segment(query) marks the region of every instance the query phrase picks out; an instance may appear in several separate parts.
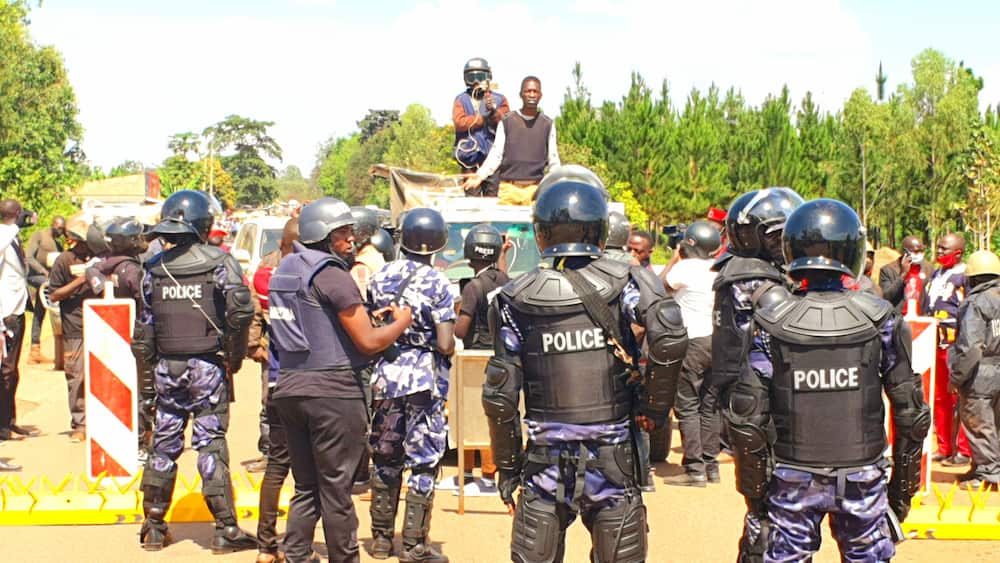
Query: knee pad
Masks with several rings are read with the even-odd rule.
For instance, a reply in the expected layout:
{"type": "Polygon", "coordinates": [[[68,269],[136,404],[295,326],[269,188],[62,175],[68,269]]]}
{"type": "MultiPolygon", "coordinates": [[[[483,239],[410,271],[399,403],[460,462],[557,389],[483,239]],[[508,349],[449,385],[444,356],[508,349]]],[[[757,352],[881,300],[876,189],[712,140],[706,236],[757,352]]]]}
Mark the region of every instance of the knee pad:
{"type": "Polygon", "coordinates": [[[598,511],[593,518],[591,525],[592,543],[593,541],[592,558],[598,563],[612,562],[621,563],[641,563],[646,560],[647,548],[647,528],[645,508],[640,497],[636,495],[627,495],[614,506],[598,511]]]}
{"type": "Polygon", "coordinates": [[[554,503],[549,503],[537,497],[529,491],[524,491],[518,499],[514,519],[511,547],[512,558],[523,563],[551,563],[555,561],[562,541],[563,532],[554,503]]]}

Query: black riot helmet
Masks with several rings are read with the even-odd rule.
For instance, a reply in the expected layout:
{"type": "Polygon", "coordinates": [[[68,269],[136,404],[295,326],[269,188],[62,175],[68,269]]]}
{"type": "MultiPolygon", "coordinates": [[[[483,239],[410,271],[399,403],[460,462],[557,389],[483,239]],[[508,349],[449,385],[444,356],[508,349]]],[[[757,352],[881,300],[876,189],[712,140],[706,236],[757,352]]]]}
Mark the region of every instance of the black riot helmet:
{"type": "Polygon", "coordinates": [[[350,211],[355,220],[354,228],[355,244],[359,249],[369,243],[372,236],[379,227],[379,218],[376,212],[368,208],[355,206],[357,207],[351,207],[350,211]]]}
{"type": "Polygon", "coordinates": [[[182,235],[189,234],[197,236],[201,241],[205,240],[214,222],[217,206],[208,195],[203,192],[194,190],[181,190],[168,197],[161,209],[161,221],[151,230],[154,235],[182,235]]]}
{"type": "Polygon", "coordinates": [[[851,207],[839,201],[830,199],[816,199],[800,205],[788,218],[782,238],[785,259],[789,265],[789,274],[795,278],[807,277],[810,272],[837,272],[855,277],[860,274],[865,254],[865,231],[857,214],[851,207]]]}
{"type": "Polygon", "coordinates": [[[466,235],[464,243],[464,258],[470,260],[477,260],[489,262],[497,262],[503,244],[503,238],[498,230],[491,225],[484,223],[475,226],[466,235]]]}
{"type": "Polygon", "coordinates": [[[745,194],[736,199],[727,214],[726,226],[730,241],[730,251],[739,256],[760,258],[774,262],[780,262],[782,257],[777,235],[783,228],[789,215],[803,203],[803,199],[794,191],[789,188],[779,187],[770,187],[745,194]]]}
{"type": "Polygon", "coordinates": [[[627,245],[631,232],[631,225],[628,217],[622,213],[615,211],[611,211],[608,218],[609,228],[607,239],[605,245],[606,248],[624,249],[627,245]]]}
{"type": "Polygon", "coordinates": [[[418,255],[428,255],[436,253],[446,246],[448,239],[448,228],[443,216],[436,210],[428,208],[416,208],[408,211],[403,219],[401,227],[401,247],[408,253],[418,255]]]}
{"type": "Polygon", "coordinates": [[[472,87],[477,84],[488,83],[492,78],[492,72],[489,63],[483,58],[477,57],[468,60],[465,64],[463,71],[464,84],[468,87],[472,87]]]}
{"type": "Polygon", "coordinates": [[[299,241],[305,245],[309,245],[320,242],[326,239],[332,231],[345,226],[352,225],[356,222],[348,205],[337,198],[325,197],[314,201],[303,208],[299,217],[299,241]]]}
{"type": "Polygon", "coordinates": [[[543,176],[535,193],[532,199],[537,200],[540,195],[552,185],[561,181],[571,180],[589,184],[597,188],[606,200],[610,200],[610,195],[603,182],[598,175],[588,168],[584,166],[576,164],[567,164],[553,167],[543,176]]]}
{"type": "Polygon", "coordinates": [[[681,256],[685,258],[692,258],[707,259],[714,255],[718,250],[721,245],[721,235],[718,229],[710,223],[706,221],[697,221],[688,226],[683,235],[680,245],[681,256]]]}
{"type": "Polygon", "coordinates": [[[90,249],[92,256],[104,256],[110,251],[110,247],[104,237],[104,234],[100,228],[94,224],[90,224],[87,230],[85,243],[90,249]]]}
{"type": "Polygon", "coordinates": [[[395,243],[390,233],[382,228],[378,228],[370,238],[369,242],[380,252],[386,262],[390,262],[396,259],[396,252],[395,243]]]}
{"type": "Polygon", "coordinates": [[[143,248],[143,236],[146,230],[143,224],[136,220],[125,218],[111,223],[105,230],[104,237],[110,247],[110,250],[113,255],[132,255],[141,252],[143,248]]]}
{"type": "Polygon", "coordinates": [[[608,216],[607,203],[599,190],[592,185],[574,180],[555,182],[539,195],[533,209],[533,224],[538,247],[543,257],[564,256],[583,256],[600,257],[603,253],[603,244],[607,237],[608,227],[608,216]]]}

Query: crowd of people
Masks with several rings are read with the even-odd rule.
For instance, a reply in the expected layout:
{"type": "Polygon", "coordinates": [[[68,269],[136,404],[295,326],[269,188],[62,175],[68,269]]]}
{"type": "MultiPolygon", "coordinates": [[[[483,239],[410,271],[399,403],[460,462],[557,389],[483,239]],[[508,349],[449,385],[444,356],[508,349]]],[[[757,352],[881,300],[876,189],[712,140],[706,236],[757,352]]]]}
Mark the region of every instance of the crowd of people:
{"type": "MultiPolygon", "coordinates": [[[[491,442],[480,463],[513,517],[509,558],[517,563],[563,561],[566,530],[579,515],[592,536],[592,561],[642,562],[648,558],[645,492],[653,489],[649,436],[676,416],[682,442],[682,473],[664,479],[667,486],[703,487],[720,482],[719,456],[724,446],[734,459],[737,489],[747,505],[738,558],[746,562],[808,559],[820,546],[820,522],[828,516],[844,561],[890,560],[920,481],[922,445],[931,422],[918,374],[913,374],[908,316],[931,316],[938,320],[935,398],[936,462],[972,468],[960,479],[976,487],[1000,483],[996,380],[1000,343],[1000,258],[988,251],[975,252],[964,263],[965,239],[957,232],[938,239],[934,267],[919,236],[905,237],[899,258],[874,271],[875,256],[856,211],[830,198],[805,201],[789,187],[752,190],[683,229],[670,261],[657,276],[650,265],[655,238],[608,208],[608,192],[592,171],[559,164],[553,122],[538,112],[542,83],[531,75],[521,83],[522,110],[511,113],[505,97],[491,90],[487,61],[472,58],[465,68],[466,91],[455,100],[456,157],[470,175],[464,187],[473,195],[500,196],[505,189],[532,203],[534,233],[542,259],[538,267],[511,280],[506,271],[507,237],[487,223],[470,229],[463,248],[474,275],[457,286],[433,266],[433,256],[448,245],[448,225],[433,208],[408,209],[390,234],[375,213],[328,197],[309,202],[285,224],[279,245],[248,278],[222,244],[214,203],[205,193],[186,190],[171,194],[152,228],[125,217],[103,226],[59,218],[32,236],[25,253],[18,233],[35,220],[16,200],[0,200],[0,441],[28,438],[35,432],[18,424],[15,402],[26,310],[34,312],[29,362],[46,362],[37,339],[45,312],[29,294],[43,286],[60,311],[72,441],[85,439],[82,306],[111,282],[116,296],[133,299],[138,311],[132,346],[137,363],[143,454],[141,548],[154,552],[169,545],[168,513],[188,422],[206,503],[215,519],[212,553],[258,549],[257,563],[314,561],[313,537],[321,520],[330,561],[359,561],[353,489],[369,485],[373,558],[442,563],[449,560],[429,541],[431,514],[448,431],[446,411],[452,357],[458,347],[492,350],[481,396],[491,442]],[[232,379],[246,358],[261,364],[263,481],[256,537],[239,528],[230,479],[227,438],[232,379]],[[279,491],[290,472],[295,484],[282,543],[276,531],[279,491]],[[887,459],[885,395],[894,427],[891,459],[887,459]],[[393,544],[402,496],[402,550],[393,544]]],[[[0,461],[0,471],[19,470],[15,463],[0,461]]]]}

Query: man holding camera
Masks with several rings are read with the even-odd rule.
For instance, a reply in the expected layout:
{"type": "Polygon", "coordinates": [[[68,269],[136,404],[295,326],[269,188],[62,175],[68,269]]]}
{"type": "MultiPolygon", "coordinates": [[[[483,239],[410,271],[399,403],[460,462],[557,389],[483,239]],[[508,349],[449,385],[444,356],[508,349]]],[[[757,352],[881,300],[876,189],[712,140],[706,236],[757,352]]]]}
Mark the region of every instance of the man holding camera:
{"type": "MultiPolygon", "coordinates": [[[[461,166],[464,174],[477,171],[486,159],[495,140],[497,128],[501,120],[510,110],[506,97],[499,93],[491,91],[492,71],[486,59],[475,57],[465,63],[463,74],[466,90],[455,98],[453,106],[453,121],[456,138],[454,156],[461,166]]],[[[495,177],[490,177],[482,186],[473,191],[467,191],[468,196],[498,196],[498,184],[495,177]]]]}
{"type": "MultiPolygon", "coordinates": [[[[920,308],[926,296],[926,285],[934,270],[933,264],[925,259],[925,245],[917,236],[905,236],[902,242],[902,253],[899,259],[881,267],[879,273],[879,286],[882,292],[882,297],[891,303],[895,308],[896,312],[905,315],[909,313],[909,304],[914,303],[920,308]]],[[[920,310],[912,312],[919,315],[920,310]]]]}
{"type": "Polygon", "coordinates": [[[445,563],[449,560],[430,545],[428,534],[438,465],[446,450],[447,425],[444,414],[444,403],[448,393],[450,357],[454,350],[454,324],[456,316],[453,296],[447,276],[430,266],[433,255],[445,247],[448,239],[447,225],[439,212],[428,208],[417,208],[407,212],[403,220],[401,240],[402,258],[387,264],[374,276],[369,287],[370,304],[377,309],[403,303],[412,308],[413,324],[396,340],[397,352],[384,354],[376,364],[372,379],[373,417],[370,441],[375,469],[371,484],[372,497],[371,512],[373,538],[372,557],[383,560],[392,554],[395,519],[404,468],[410,468],[403,531],[403,551],[397,555],[400,561],[445,563]]]}

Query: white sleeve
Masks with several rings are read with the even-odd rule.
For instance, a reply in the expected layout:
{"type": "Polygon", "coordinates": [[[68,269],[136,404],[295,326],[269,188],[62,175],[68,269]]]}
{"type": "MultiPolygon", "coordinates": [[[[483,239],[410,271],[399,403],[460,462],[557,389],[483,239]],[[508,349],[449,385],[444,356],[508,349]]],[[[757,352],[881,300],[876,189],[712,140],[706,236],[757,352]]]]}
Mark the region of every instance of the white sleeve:
{"type": "Polygon", "coordinates": [[[503,121],[501,121],[497,128],[494,142],[487,157],[476,173],[479,178],[486,179],[496,171],[503,159],[505,140],[505,133],[503,121]]]}
{"type": "Polygon", "coordinates": [[[560,165],[560,158],[558,152],[557,137],[555,121],[553,120],[548,139],[548,169],[552,171],[552,168],[560,165]]]}
{"type": "Polygon", "coordinates": [[[677,290],[687,287],[689,284],[686,279],[688,276],[686,270],[688,269],[686,265],[684,265],[685,260],[681,259],[668,271],[665,280],[670,289],[677,290]]]}

